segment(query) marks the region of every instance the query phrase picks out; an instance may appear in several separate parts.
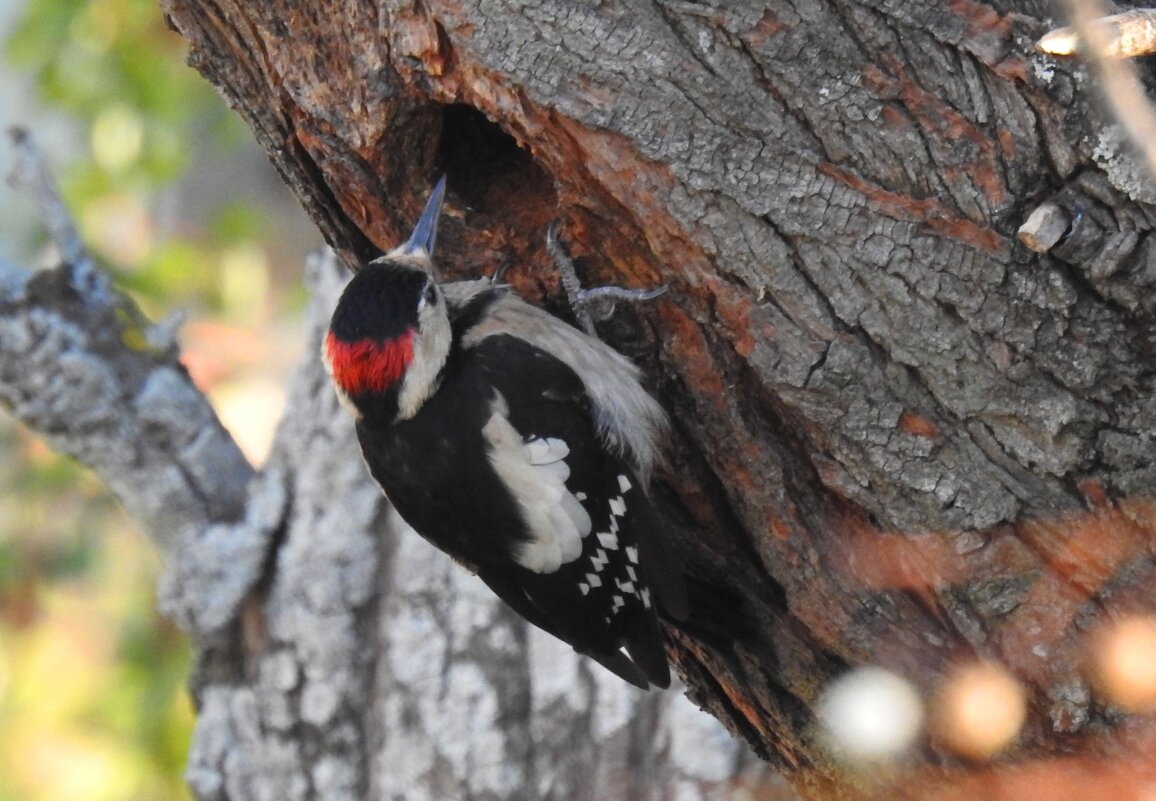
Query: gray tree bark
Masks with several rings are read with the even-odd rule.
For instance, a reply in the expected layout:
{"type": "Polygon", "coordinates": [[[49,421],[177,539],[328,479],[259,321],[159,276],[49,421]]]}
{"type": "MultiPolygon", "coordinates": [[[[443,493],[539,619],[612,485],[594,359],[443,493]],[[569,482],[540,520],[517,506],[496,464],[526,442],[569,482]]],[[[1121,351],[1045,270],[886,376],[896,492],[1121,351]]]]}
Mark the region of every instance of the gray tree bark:
{"type": "MultiPolygon", "coordinates": [[[[1095,761],[1143,762],[1153,750],[1150,725],[1117,709],[1087,678],[1087,633],[1126,613],[1153,612],[1153,344],[1152,185],[1099,107],[1085,70],[1033,52],[1052,10],[1043,2],[641,2],[329,0],[315,3],[165,0],[167,17],[189,43],[191,61],[241,113],[331,245],[352,265],[394,244],[414,216],[436,171],[448,174],[452,212],[440,239],[444,270],[471,274],[500,265],[527,296],[548,300],[554,287],[541,233],[558,216],[591,281],[672,285],[666,298],[603,329],[608,339],[644,364],[676,424],[669,466],[655,486],[676,546],[695,575],[739,590],[757,631],[732,649],[670,630],[670,653],[696,699],[769,758],[809,797],[970,795],[1055,754],[1076,755],[1070,785],[1087,791],[1095,761]],[[905,676],[927,697],[962,659],[999,662],[1026,688],[1027,718],[1005,769],[961,763],[932,736],[920,741],[903,785],[864,786],[833,763],[814,735],[814,712],[822,689],[849,665],[879,664],[905,676]],[[1031,251],[1016,239],[1016,230],[1041,205],[1064,229],[1031,251]]],[[[413,538],[376,540],[386,509],[359,477],[352,443],[316,373],[297,382],[294,405],[312,411],[286,426],[270,468],[253,484],[243,519],[201,528],[171,561],[165,607],[204,639],[194,783],[205,798],[389,794],[400,763],[434,796],[455,793],[446,777],[471,776],[464,794],[562,797],[625,781],[608,760],[666,747],[632,728],[604,754],[585,736],[613,704],[594,676],[575,666],[580,701],[535,694],[556,672],[523,666],[519,628],[474,602],[430,603],[401,561],[413,538]],[[400,749],[397,734],[449,715],[457,727],[417,757],[400,749]],[[543,755],[542,742],[563,743],[595,760],[589,774],[543,755]],[[526,712],[569,709],[594,717],[517,729],[526,712]],[[437,677],[431,687],[393,660],[414,648],[437,677]],[[491,652],[498,667],[455,666],[457,654],[491,652]],[[500,723],[501,736],[469,729],[467,709],[500,723]],[[393,585],[420,590],[395,601],[393,585]]],[[[659,699],[636,705],[624,720],[666,719],[659,699]]],[[[631,792],[668,792],[671,783],[638,779],[631,792]]]]}

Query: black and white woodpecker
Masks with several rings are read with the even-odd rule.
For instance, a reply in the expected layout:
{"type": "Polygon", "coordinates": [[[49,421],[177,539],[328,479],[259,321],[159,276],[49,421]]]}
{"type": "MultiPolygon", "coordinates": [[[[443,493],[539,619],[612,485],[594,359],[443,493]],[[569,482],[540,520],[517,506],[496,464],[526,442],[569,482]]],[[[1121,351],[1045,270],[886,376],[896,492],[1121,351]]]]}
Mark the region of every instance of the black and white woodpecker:
{"type": "Polygon", "coordinates": [[[346,286],[333,315],[322,354],[339,396],[355,418],[357,435],[370,472],[404,520],[421,535],[476,574],[517,613],[639,687],[669,686],[670,677],[657,612],[682,617],[687,603],[682,577],[663,542],[645,489],[668,421],[659,404],[641,387],[638,367],[610,347],[520,299],[511,289],[485,279],[438,284],[432,260],[444,189],[444,177],[436,186],[408,241],[360,269],[346,286]]]}

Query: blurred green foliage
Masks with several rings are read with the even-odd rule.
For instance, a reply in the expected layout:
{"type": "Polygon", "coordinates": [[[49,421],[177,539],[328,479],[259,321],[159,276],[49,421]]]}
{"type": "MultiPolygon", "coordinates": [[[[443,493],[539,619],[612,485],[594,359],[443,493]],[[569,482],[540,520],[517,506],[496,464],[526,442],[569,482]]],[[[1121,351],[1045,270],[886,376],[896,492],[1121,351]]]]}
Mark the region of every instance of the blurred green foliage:
{"type": "Polygon", "coordinates": [[[0,561],[4,565],[0,578],[0,799],[30,801],[188,798],[180,777],[190,738],[192,713],[183,685],[189,668],[188,646],[181,635],[154,613],[152,587],[158,567],[143,539],[95,479],[83,469],[54,455],[28,434],[8,429],[7,451],[17,458],[4,460],[0,482],[7,489],[0,496],[0,561]]]}
{"type": "MultiPolygon", "coordinates": [[[[181,777],[194,719],[184,686],[190,665],[190,650],[182,635],[155,614],[153,588],[159,565],[146,540],[89,471],[53,453],[36,438],[0,414],[0,801],[163,801],[190,797],[181,777]]],[[[57,176],[90,249],[155,319],[177,305],[231,325],[255,325],[269,315],[265,217],[247,202],[197,203],[198,214],[184,214],[177,183],[192,165],[231,158],[250,135],[200,76],[186,66],[184,42],[167,27],[156,0],[29,0],[3,51],[7,69],[34,75],[45,105],[77,120],[86,138],[84,155],[57,176]]]]}
{"type": "Polygon", "coordinates": [[[258,239],[265,233],[262,218],[240,203],[216,210],[216,219],[200,221],[194,227],[185,216],[166,215],[161,208],[164,195],[194,160],[220,158],[248,139],[249,133],[201,77],[186,66],[184,41],[167,27],[155,0],[29,0],[22,18],[4,47],[9,66],[34,76],[45,103],[80,120],[87,135],[88,156],[73,164],[61,177],[63,193],[76,214],[87,243],[116,274],[121,284],[134,291],[148,310],[156,313],[175,296],[204,310],[220,310],[221,254],[233,245],[258,239]]]}

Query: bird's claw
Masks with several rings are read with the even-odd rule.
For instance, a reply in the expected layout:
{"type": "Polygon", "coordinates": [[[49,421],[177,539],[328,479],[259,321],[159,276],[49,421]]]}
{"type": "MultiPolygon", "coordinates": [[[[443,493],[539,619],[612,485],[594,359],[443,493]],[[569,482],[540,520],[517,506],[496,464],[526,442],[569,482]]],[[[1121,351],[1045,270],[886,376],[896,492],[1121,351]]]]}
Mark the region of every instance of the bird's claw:
{"type": "MultiPolygon", "coordinates": [[[[652,289],[633,289],[611,285],[585,289],[581,287],[573,262],[559,237],[559,223],[555,220],[547,228],[547,248],[560,274],[563,288],[572,311],[579,324],[587,334],[596,337],[593,310],[608,301],[626,301],[635,302],[653,300],[668,291],[668,284],[652,289]]],[[[597,317],[599,321],[607,319],[614,313],[615,305],[611,303],[598,311],[597,317]]]]}
{"type": "Polygon", "coordinates": [[[611,285],[579,290],[577,302],[584,305],[595,303],[604,300],[622,300],[635,302],[651,300],[660,296],[668,290],[669,286],[665,284],[656,288],[650,289],[633,289],[611,285]]]}
{"type": "Polygon", "coordinates": [[[506,273],[511,266],[511,262],[507,260],[499,264],[489,279],[491,286],[498,287],[506,285],[503,279],[506,273]]]}

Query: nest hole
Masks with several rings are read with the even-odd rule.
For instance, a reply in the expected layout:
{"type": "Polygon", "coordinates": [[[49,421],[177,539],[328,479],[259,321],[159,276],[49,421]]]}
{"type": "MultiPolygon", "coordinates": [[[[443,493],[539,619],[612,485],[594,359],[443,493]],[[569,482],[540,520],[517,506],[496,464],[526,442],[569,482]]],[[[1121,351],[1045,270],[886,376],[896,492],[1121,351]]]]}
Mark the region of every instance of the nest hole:
{"type": "Polygon", "coordinates": [[[448,187],[464,207],[467,225],[472,228],[482,228],[496,234],[504,231],[540,238],[555,212],[557,198],[550,175],[538,164],[530,150],[476,108],[465,104],[451,104],[443,109],[441,138],[436,165],[447,177],[448,187]]]}

